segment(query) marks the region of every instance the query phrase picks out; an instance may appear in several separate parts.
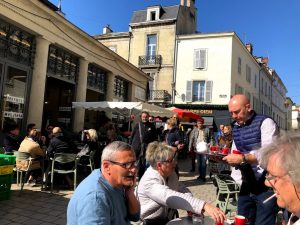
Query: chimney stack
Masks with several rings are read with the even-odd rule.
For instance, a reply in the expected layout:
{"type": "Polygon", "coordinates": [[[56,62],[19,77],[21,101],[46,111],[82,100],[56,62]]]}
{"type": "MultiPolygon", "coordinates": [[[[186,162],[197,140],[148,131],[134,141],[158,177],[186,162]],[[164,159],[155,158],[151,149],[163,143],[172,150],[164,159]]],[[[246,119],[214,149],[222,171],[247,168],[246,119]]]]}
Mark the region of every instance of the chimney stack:
{"type": "Polygon", "coordinates": [[[251,43],[247,43],[246,46],[247,50],[249,51],[252,56],[253,54],[253,45],[251,43]]]}
{"type": "Polygon", "coordinates": [[[261,60],[264,65],[267,66],[268,66],[268,61],[269,61],[268,57],[263,57],[265,58],[261,58],[263,59],[261,60]]]}
{"type": "Polygon", "coordinates": [[[111,29],[109,24],[107,24],[103,29],[103,34],[113,33],[112,32],[114,31],[111,29]]]}

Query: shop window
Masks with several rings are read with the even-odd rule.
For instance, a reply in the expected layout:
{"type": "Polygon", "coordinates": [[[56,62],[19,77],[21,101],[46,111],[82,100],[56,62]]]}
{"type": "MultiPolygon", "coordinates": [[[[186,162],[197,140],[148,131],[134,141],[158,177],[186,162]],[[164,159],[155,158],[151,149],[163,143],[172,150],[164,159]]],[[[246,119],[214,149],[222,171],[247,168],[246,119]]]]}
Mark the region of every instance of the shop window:
{"type": "Polygon", "coordinates": [[[92,64],[89,64],[88,71],[87,83],[87,87],[94,90],[99,92],[103,94],[106,93],[107,87],[107,72],[100,68],[92,64]]]}
{"type": "Polygon", "coordinates": [[[127,101],[128,101],[128,94],[129,82],[119,77],[115,77],[114,82],[114,95],[120,99],[118,100],[127,101]]]}

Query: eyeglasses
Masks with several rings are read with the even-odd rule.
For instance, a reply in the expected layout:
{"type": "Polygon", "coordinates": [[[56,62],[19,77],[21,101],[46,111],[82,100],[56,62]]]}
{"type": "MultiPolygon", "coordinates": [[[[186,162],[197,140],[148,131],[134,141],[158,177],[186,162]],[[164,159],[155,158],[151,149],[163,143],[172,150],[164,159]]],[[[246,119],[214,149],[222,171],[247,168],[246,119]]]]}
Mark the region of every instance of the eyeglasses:
{"type": "Polygon", "coordinates": [[[268,182],[272,185],[270,186],[276,185],[274,184],[278,181],[277,180],[282,178],[287,175],[289,174],[287,173],[281,176],[274,176],[268,173],[265,175],[266,180],[268,180],[268,182]],[[273,184],[270,182],[273,181],[273,184]]]}
{"type": "Polygon", "coordinates": [[[176,151],[174,155],[171,159],[162,161],[160,162],[164,163],[170,163],[177,162],[178,158],[178,154],[176,151]]]}
{"type": "Polygon", "coordinates": [[[137,167],[138,163],[138,161],[134,161],[130,162],[122,163],[110,160],[106,160],[113,164],[118,165],[126,169],[130,169],[134,167],[137,167]]]}

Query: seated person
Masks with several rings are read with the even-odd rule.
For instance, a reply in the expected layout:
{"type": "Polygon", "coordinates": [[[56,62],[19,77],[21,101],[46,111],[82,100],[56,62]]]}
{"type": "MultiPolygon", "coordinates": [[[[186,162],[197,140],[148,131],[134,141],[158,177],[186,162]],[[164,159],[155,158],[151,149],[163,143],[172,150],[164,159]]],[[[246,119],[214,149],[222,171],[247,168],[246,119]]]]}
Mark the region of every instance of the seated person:
{"type": "Polygon", "coordinates": [[[221,210],[202,200],[193,197],[189,190],[180,185],[178,178],[175,172],[175,168],[177,164],[177,155],[171,147],[165,144],[157,142],[153,142],[148,145],[146,153],[146,160],[150,162],[150,166],[142,177],[136,189],[137,195],[141,205],[141,220],[146,224],[165,224],[170,219],[167,214],[169,208],[174,209],[182,209],[198,214],[205,212],[211,216],[213,220],[219,223],[224,221],[225,216],[221,210]]]}
{"type": "MultiPolygon", "coordinates": [[[[24,139],[21,143],[18,151],[21,152],[27,153],[33,158],[38,158],[32,162],[31,168],[41,169],[39,168],[41,168],[39,155],[40,156],[44,156],[45,154],[44,150],[41,147],[37,141],[40,139],[41,134],[37,129],[33,129],[29,131],[28,135],[29,136],[24,138],[24,139]]],[[[16,165],[17,168],[26,169],[28,166],[28,161],[21,160],[17,160],[16,165]]],[[[36,179],[38,175],[37,173],[30,175],[28,182],[29,183],[33,182],[35,177],[36,179]]]]}
{"type": "Polygon", "coordinates": [[[5,154],[13,154],[13,151],[17,151],[19,149],[20,145],[19,137],[20,131],[18,124],[13,120],[11,119],[6,119],[4,123],[3,130],[4,135],[3,140],[3,145],[5,152],[5,154]]]}

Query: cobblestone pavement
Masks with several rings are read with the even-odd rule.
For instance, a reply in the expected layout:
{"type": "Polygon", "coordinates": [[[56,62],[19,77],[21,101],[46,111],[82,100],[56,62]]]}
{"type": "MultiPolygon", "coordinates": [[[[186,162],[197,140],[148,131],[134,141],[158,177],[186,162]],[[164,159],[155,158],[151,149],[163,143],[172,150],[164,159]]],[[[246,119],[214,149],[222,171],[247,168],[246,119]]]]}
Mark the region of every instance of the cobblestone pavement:
{"type": "MultiPolygon", "coordinates": [[[[54,224],[60,225],[66,224],[66,216],[67,204],[73,193],[73,191],[65,190],[60,190],[57,192],[51,193],[48,191],[41,191],[40,187],[32,187],[25,184],[24,189],[21,195],[19,195],[19,188],[16,184],[12,184],[11,200],[0,201],[0,225],[11,225],[26,224],[30,225],[39,224],[45,225],[54,224]]],[[[197,174],[189,172],[190,168],[190,159],[179,159],[180,178],[196,197],[206,200],[208,202],[213,203],[216,196],[216,189],[209,178],[206,183],[202,183],[196,180],[197,174]]],[[[181,210],[180,211],[180,216],[186,216],[186,212],[181,210]]]]}

